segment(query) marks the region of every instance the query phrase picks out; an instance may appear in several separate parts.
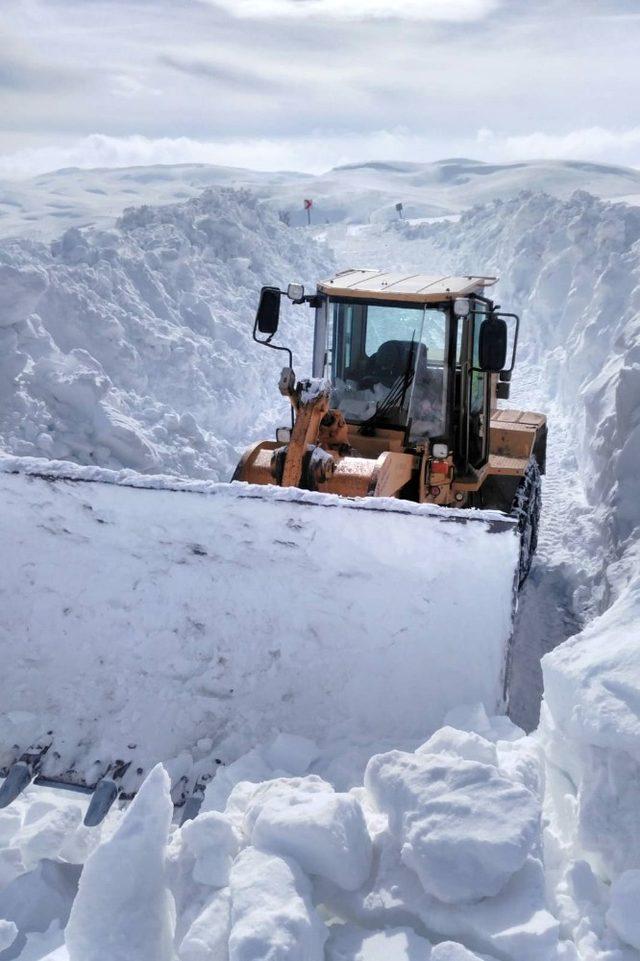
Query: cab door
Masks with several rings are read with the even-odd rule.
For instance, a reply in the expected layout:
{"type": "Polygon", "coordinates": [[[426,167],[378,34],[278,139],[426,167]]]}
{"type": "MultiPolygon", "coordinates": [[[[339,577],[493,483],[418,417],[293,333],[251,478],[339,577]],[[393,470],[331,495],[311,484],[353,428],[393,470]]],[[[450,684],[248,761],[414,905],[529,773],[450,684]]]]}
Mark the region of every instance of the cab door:
{"type": "Polygon", "coordinates": [[[459,455],[460,467],[465,474],[479,469],[486,464],[489,454],[490,384],[490,375],[479,369],[479,338],[480,326],[488,311],[488,305],[482,301],[471,298],[471,312],[463,319],[459,320],[457,355],[460,392],[459,397],[459,455]]]}

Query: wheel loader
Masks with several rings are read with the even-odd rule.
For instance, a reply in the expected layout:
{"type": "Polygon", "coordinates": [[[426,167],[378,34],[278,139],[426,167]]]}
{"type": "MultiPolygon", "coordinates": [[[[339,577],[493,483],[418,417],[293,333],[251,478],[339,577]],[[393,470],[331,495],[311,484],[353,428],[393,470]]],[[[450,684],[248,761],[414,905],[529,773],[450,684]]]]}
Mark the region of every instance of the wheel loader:
{"type": "Polygon", "coordinates": [[[0,539],[8,559],[0,584],[0,778],[0,808],[34,782],[90,793],[85,824],[98,825],[114,803],[127,803],[153,765],[162,761],[170,772],[175,807],[191,817],[220,765],[283,731],[312,738],[322,747],[341,741],[365,751],[420,744],[461,704],[482,703],[490,714],[505,709],[508,656],[518,587],[527,575],[536,543],[547,427],[543,414],[497,407],[507,397],[518,344],[519,320],[486,297],[494,277],[412,275],[371,270],[348,270],[320,283],[309,296],[300,285],[262,288],[253,330],[254,340],[287,355],[279,390],[289,399],[293,423],[245,451],[229,484],[144,475],[0,454],[0,539]],[[315,314],[313,377],[297,380],[289,348],[275,342],[283,296],[315,314]]]}
{"type": "MultiPolygon", "coordinates": [[[[485,294],[497,277],[409,275],[368,269],[348,269],[319,284],[314,295],[305,295],[303,286],[291,284],[286,294],[294,304],[306,304],[315,311],[313,379],[297,381],[291,366],[283,368],[279,390],[289,397],[295,415],[292,427],[278,430],[276,441],[264,440],[253,445],[241,459],[233,480],[314,490],[352,498],[382,497],[461,508],[487,508],[517,515],[521,541],[519,584],[526,578],[536,546],[540,509],[540,476],[545,470],[547,426],[544,414],[498,408],[498,401],[508,397],[516,356],[520,320],[515,314],[502,312],[485,294]]],[[[256,316],[253,339],[269,347],[278,329],[282,291],[275,287],[263,287],[256,316]]]]}

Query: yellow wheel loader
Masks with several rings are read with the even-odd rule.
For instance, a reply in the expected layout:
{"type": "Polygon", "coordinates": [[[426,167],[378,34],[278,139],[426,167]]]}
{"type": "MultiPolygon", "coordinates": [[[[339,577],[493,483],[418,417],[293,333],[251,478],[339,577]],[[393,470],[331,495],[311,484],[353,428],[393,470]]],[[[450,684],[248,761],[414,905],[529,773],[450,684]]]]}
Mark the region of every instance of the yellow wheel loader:
{"type": "MultiPolygon", "coordinates": [[[[162,760],[171,775],[174,804],[190,817],[219,766],[281,732],[313,738],[321,748],[339,743],[365,755],[384,746],[415,746],[425,740],[455,706],[481,702],[490,714],[504,709],[506,676],[517,589],[528,572],[536,542],[547,430],[543,414],[497,408],[507,395],[517,349],[519,318],[502,312],[486,295],[493,278],[394,274],[371,270],[349,270],[321,283],[310,296],[298,285],[289,285],[288,298],[315,311],[313,378],[297,381],[288,348],[274,343],[283,293],[273,286],[262,289],[253,339],[289,354],[279,388],[291,401],[292,425],[245,452],[229,485],[147,475],[0,455],[0,537],[6,559],[0,584],[0,778],[0,808],[8,804],[33,781],[91,793],[85,824],[98,825],[114,802],[130,800],[151,767],[162,760]]],[[[257,755],[250,764],[250,776],[270,776],[257,755]]]]}
{"type": "MultiPolygon", "coordinates": [[[[243,455],[233,479],[254,484],[275,484],[355,498],[375,497],[461,508],[489,508],[517,516],[522,545],[518,583],[525,581],[536,545],[540,510],[540,476],[545,470],[547,419],[540,413],[498,408],[498,400],[508,398],[518,341],[519,319],[515,314],[501,312],[485,293],[496,281],[495,277],[410,275],[352,268],[319,284],[315,293],[307,296],[300,285],[292,284],[286,293],[295,304],[309,304],[315,311],[313,379],[297,381],[290,364],[283,369],[279,390],[290,398],[295,415],[291,429],[279,429],[276,441],[259,441],[243,455]]],[[[287,350],[271,343],[279,324],[281,290],[266,286],[261,292],[253,339],[270,347],[287,350]]]]}

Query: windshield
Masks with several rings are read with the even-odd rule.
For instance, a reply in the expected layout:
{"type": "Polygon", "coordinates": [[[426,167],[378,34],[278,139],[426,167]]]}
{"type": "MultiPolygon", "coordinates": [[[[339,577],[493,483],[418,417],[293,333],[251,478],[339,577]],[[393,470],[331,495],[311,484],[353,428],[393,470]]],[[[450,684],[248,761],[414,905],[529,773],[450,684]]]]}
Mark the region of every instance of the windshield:
{"type": "Polygon", "coordinates": [[[411,420],[411,437],[434,437],[445,433],[446,346],[447,314],[445,309],[403,304],[390,306],[332,302],[329,306],[327,357],[329,368],[326,372],[334,386],[332,405],[339,408],[350,422],[400,426],[405,426],[411,420]]]}

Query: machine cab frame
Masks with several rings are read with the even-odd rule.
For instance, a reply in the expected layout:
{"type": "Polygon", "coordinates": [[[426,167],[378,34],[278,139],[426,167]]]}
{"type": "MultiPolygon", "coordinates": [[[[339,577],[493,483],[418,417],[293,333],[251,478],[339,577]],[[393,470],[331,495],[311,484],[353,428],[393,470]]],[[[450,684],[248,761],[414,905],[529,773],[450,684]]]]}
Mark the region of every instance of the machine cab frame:
{"type": "Polygon", "coordinates": [[[480,327],[494,306],[481,292],[496,280],[492,277],[436,278],[423,275],[408,277],[373,271],[347,271],[318,286],[313,374],[330,380],[333,386],[332,406],[340,410],[356,435],[372,434],[381,429],[402,432],[402,448],[419,450],[435,444],[445,445],[454,455],[457,470],[462,474],[474,473],[487,463],[489,455],[489,424],[491,413],[491,374],[480,369],[479,354],[480,327]]]}

